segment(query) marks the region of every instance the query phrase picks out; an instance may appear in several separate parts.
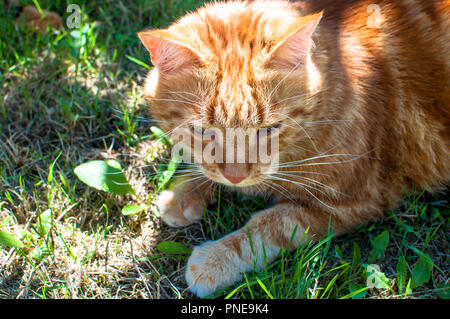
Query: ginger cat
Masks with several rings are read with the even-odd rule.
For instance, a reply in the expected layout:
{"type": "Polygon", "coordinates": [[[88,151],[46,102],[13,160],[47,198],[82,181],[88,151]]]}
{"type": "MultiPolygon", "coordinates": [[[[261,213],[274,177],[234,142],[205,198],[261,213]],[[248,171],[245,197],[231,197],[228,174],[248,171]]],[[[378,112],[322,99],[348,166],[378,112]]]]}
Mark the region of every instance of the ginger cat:
{"type": "Polygon", "coordinates": [[[220,183],[241,192],[274,196],[276,202],[273,207],[254,214],[246,226],[216,241],[207,242],[195,248],[187,264],[186,279],[192,292],[202,297],[241,279],[242,273],[263,266],[263,242],[267,261],[274,261],[281,247],[287,247],[295,229],[297,229],[290,249],[297,247],[306,229],[308,237],[317,238],[326,234],[330,222],[335,234],[347,233],[367,221],[381,218],[385,212],[395,207],[406,192],[443,189],[450,179],[450,0],[312,0],[299,2],[277,1],[250,1],[216,2],[187,15],[167,29],[142,31],[138,36],[149,52],[154,66],[145,83],[145,95],[151,105],[152,116],[167,133],[181,128],[191,139],[183,146],[195,160],[190,169],[184,169],[186,176],[174,182],[171,189],[160,194],[156,202],[164,221],[174,227],[187,226],[203,217],[203,207],[215,199],[212,183],[220,183]],[[192,146],[199,140],[203,151],[208,141],[227,154],[251,156],[250,147],[244,152],[220,142],[217,136],[229,129],[255,130],[246,143],[278,144],[278,149],[270,153],[271,162],[267,165],[259,162],[206,162],[192,146]],[[248,231],[252,238],[254,252],[250,247],[248,231]]]}

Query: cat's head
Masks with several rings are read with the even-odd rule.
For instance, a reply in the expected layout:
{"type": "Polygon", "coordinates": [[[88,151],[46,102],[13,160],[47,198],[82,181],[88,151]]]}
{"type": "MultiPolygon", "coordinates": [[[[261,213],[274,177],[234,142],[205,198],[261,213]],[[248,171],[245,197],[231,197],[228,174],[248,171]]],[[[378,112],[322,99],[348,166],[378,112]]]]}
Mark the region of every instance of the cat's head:
{"type": "Polygon", "coordinates": [[[278,169],[280,159],[298,158],[294,155],[315,148],[313,141],[301,123],[306,120],[314,119],[313,97],[321,87],[321,76],[310,55],[313,45],[312,37],[323,14],[302,16],[289,2],[263,1],[249,2],[234,2],[210,4],[186,16],[167,29],[151,30],[140,32],[139,37],[149,52],[155,68],[150,72],[145,84],[145,96],[150,101],[152,116],[166,132],[172,133],[176,142],[183,143],[183,148],[193,154],[194,161],[199,164],[203,173],[212,180],[229,185],[246,186],[257,184],[264,180],[266,175],[278,169]]]}

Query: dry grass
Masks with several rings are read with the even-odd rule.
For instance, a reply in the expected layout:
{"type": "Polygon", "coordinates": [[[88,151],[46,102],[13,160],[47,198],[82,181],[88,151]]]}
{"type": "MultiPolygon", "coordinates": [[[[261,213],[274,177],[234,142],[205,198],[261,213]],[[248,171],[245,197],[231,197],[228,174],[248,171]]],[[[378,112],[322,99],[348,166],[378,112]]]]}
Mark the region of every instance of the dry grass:
{"type": "MultiPolygon", "coordinates": [[[[180,229],[167,228],[150,209],[138,215],[128,216],[121,215],[121,208],[131,201],[149,202],[154,193],[151,175],[156,172],[158,162],[168,155],[164,146],[149,135],[150,120],[147,116],[140,86],[147,70],[127,59],[127,54],[148,63],[148,59],[136,36],[136,32],[150,26],[166,25],[185,12],[199,5],[202,1],[138,1],[132,6],[126,2],[108,0],[104,1],[79,1],[84,11],[81,28],[86,41],[80,49],[70,30],[53,30],[41,36],[15,24],[15,18],[22,6],[33,1],[16,1],[0,9],[3,30],[0,38],[0,230],[11,233],[26,245],[22,250],[6,247],[0,247],[0,298],[188,298],[193,296],[186,290],[184,273],[187,256],[168,256],[158,251],[156,244],[170,239],[191,246],[210,239],[215,239],[242,225],[252,210],[263,206],[264,202],[223,194],[221,212],[228,215],[217,228],[215,223],[216,207],[210,207],[203,223],[180,229]],[[78,164],[94,159],[117,159],[125,169],[126,176],[139,197],[113,195],[91,189],[76,179],[73,170],[78,164]],[[36,225],[47,210],[53,213],[48,233],[41,234],[36,225]],[[52,174],[49,168],[55,163],[52,174]]],[[[351,263],[353,241],[359,244],[363,255],[357,276],[346,274],[334,284],[332,298],[347,295],[349,283],[363,284],[365,279],[363,269],[373,237],[386,228],[391,232],[391,240],[383,258],[378,262],[389,278],[395,278],[397,259],[404,254],[410,275],[418,256],[407,247],[412,246],[427,253],[441,272],[434,269],[429,283],[415,290],[408,297],[435,298],[440,285],[448,283],[449,217],[448,195],[438,197],[428,196],[417,201],[413,198],[407,200],[405,208],[382,223],[367,226],[332,243],[324,270],[331,270],[330,274],[316,277],[316,286],[308,286],[302,296],[318,296],[307,291],[324,290],[338,270],[332,270],[345,261],[351,263]],[[343,257],[337,256],[336,246],[342,250],[343,257]]],[[[66,1],[40,1],[41,7],[59,12],[65,18],[66,1]]],[[[398,291],[370,290],[365,297],[404,298],[398,291]]],[[[257,297],[267,297],[256,285],[244,286],[235,297],[248,298],[250,290],[257,297]]],[[[283,276],[292,277],[292,273],[275,266],[270,270],[267,285],[283,276]]],[[[272,291],[278,298],[292,298],[290,294],[275,285],[272,291]]],[[[285,257],[295,271],[297,265],[292,254],[285,257]]],[[[260,274],[252,274],[249,281],[260,274]]]]}

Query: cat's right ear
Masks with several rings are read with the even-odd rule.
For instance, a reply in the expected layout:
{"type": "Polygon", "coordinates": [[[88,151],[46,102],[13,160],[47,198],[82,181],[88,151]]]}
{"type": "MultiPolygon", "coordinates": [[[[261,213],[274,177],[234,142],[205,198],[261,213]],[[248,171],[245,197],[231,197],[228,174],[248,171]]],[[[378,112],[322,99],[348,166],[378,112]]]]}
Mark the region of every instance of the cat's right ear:
{"type": "Polygon", "coordinates": [[[169,33],[164,30],[151,30],[149,31],[138,32],[138,36],[143,44],[149,52],[153,64],[161,73],[171,73],[184,71],[191,68],[197,64],[201,63],[201,58],[194,50],[186,45],[172,38],[169,33]]]}

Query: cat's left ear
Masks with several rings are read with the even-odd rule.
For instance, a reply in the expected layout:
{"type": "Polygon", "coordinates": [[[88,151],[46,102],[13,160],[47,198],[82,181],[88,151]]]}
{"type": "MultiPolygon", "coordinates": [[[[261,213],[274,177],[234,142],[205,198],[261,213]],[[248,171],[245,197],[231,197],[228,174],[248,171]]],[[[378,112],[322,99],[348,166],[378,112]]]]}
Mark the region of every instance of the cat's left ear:
{"type": "Polygon", "coordinates": [[[318,25],[323,15],[323,10],[322,12],[305,17],[300,21],[298,26],[293,27],[291,32],[289,32],[271,52],[268,60],[266,64],[267,68],[283,69],[290,71],[305,62],[307,56],[308,56],[313,45],[312,36],[318,25]]]}
{"type": "Polygon", "coordinates": [[[160,72],[169,74],[170,73],[179,72],[188,69],[201,62],[200,56],[191,48],[177,39],[166,30],[151,30],[149,31],[145,31],[138,33],[138,35],[143,44],[149,52],[153,64],[160,72]]]}

